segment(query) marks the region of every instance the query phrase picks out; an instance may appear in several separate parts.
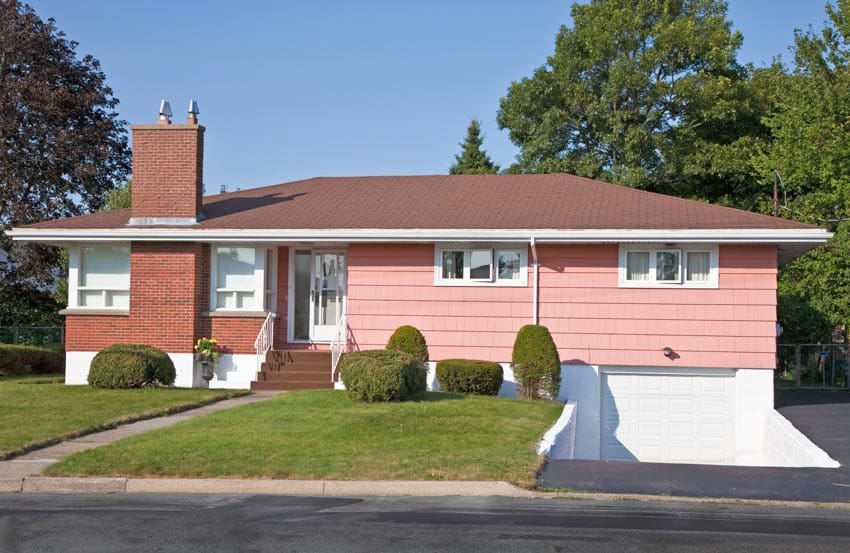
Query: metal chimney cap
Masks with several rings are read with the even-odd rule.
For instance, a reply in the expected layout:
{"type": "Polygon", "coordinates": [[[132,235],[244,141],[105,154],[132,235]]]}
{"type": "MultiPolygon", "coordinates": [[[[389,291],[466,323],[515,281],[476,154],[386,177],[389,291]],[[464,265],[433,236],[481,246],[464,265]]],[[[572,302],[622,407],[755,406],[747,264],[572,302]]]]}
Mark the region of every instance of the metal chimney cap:
{"type": "Polygon", "coordinates": [[[168,101],[164,99],[161,102],[159,110],[159,119],[162,120],[170,121],[173,114],[168,101]]]}
{"type": "Polygon", "coordinates": [[[200,113],[198,103],[193,99],[189,101],[189,107],[188,111],[190,115],[196,115],[200,113]]]}

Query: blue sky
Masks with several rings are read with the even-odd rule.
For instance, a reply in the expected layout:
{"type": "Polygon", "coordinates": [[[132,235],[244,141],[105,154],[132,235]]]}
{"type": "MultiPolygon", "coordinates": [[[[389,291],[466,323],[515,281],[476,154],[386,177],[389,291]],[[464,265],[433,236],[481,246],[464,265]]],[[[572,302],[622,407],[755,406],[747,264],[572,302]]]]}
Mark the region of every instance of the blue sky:
{"type": "MultiPolygon", "coordinates": [[[[55,17],[58,27],[80,44],[77,51],[99,59],[119,104],[120,117],[131,123],[153,123],[160,98],[170,99],[176,122],[182,122],[190,97],[200,102],[200,122],[206,126],[205,181],[208,194],[225,184],[232,190],[318,176],[418,174],[446,174],[472,116],[482,120],[487,151],[502,167],[511,164],[517,150],[494,123],[499,101],[512,81],[528,76],[552,52],[555,36],[561,24],[569,23],[569,0],[368,0],[204,1],[30,0],[30,4],[42,18],[55,17]]],[[[822,28],[825,0],[729,0],[729,18],[745,37],[738,60],[763,65],[778,55],[789,61],[794,28],[822,28]]]]}

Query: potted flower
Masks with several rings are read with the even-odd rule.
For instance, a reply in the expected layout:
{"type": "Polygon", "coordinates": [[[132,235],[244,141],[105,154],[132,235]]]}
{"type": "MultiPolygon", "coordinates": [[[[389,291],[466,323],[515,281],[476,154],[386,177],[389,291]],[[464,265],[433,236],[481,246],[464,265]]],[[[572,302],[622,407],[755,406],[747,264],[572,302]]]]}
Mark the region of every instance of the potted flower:
{"type": "Polygon", "coordinates": [[[214,375],[214,368],[217,366],[219,358],[219,347],[216,339],[203,337],[198,340],[194,348],[196,352],[196,359],[200,362],[202,370],[202,377],[208,381],[212,379],[214,375]]]}

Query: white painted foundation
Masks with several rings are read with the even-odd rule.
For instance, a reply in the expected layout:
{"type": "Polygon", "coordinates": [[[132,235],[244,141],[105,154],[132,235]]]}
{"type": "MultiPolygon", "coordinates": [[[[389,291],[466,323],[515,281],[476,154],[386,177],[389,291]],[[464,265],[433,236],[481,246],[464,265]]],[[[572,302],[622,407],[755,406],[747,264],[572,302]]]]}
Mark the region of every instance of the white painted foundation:
{"type": "Polygon", "coordinates": [[[564,407],[562,414],[550,430],[546,432],[537,449],[538,454],[546,455],[551,459],[573,459],[575,440],[576,416],[576,404],[573,402],[567,402],[564,407]]]}
{"type": "MultiPolygon", "coordinates": [[[[195,362],[194,355],[190,353],[168,353],[175,366],[176,375],[174,386],[182,388],[194,388],[249,389],[251,381],[255,379],[257,368],[257,359],[255,354],[224,354],[220,356],[219,363],[214,372],[214,378],[208,382],[201,377],[200,365],[195,362]]],[[[66,352],[66,370],[65,381],[66,385],[87,385],[87,378],[91,362],[97,352],[66,352]]]]}

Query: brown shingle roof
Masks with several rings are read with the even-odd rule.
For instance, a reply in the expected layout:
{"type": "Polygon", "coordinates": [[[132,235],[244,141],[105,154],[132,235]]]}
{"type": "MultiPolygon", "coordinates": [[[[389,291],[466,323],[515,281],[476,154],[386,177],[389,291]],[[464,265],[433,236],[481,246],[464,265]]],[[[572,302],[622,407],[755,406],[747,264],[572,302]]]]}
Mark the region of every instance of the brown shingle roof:
{"type": "MultiPolygon", "coordinates": [[[[810,229],[815,227],[798,222],[629,188],[565,174],[542,175],[463,175],[352,177],[322,177],[206,197],[203,208],[205,219],[193,228],[204,229],[557,229],[563,230],[690,229],[810,229]]],[[[76,229],[99,229],[120,228],[127,224],[130,210],[119,210],[30,225],[31,228],[76,229]]]]}

